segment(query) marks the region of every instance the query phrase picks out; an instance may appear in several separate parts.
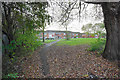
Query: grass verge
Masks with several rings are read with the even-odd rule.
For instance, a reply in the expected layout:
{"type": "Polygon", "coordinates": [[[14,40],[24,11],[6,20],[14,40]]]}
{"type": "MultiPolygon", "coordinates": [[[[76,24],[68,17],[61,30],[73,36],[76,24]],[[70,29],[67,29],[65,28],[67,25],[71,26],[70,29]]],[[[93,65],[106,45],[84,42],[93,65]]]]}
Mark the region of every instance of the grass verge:
{"type": "Polygon", "coordinates": [[[50,43],[54,41],[57,41],[55,40],[45,40],[44,44],[45,43],[50,43]]]}
{"type": "Polygon", "coordinates": [[[95,38],[72,38],[74,39],[66,40],[64,39],[56,43],[57,46],[67,45],[72,46],[79,45],[88,44],[89,45],[93,42],[97,41],[97,39],[95,38]]]}

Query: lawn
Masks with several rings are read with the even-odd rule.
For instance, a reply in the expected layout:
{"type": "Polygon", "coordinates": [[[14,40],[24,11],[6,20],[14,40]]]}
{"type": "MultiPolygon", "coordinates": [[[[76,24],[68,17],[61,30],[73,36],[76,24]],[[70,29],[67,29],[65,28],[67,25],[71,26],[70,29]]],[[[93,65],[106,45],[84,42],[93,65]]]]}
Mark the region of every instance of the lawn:
{"type": "Polygon", "coordinates": [[[44,44],[45,43],[50,43],[54,41],[57,41],[55,40],[45,40],[44,44]]]}
{"type": "Polygon", "coordinates": [[[73,46],[78,45],[89,44],[89,45],[93,42],[97,41],[97,39],[95,38],[72,38],[74,39],[66,40],[64,39],[56,43],[56,45],[62,46],[63,45],[68,45],[73,46]]]}

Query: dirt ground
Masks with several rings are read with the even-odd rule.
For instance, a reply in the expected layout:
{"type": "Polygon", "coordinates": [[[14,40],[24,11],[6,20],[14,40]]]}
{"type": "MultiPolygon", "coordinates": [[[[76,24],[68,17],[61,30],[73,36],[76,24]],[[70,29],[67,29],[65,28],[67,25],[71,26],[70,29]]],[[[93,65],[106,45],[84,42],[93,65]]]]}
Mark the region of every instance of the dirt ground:
{"type": "Polygon", "coordinates": [[[84,78],[84,77],[88,78],[92,77],[103,78],[118,78],[119,72],[118,66],[117,66],[115,62],[111,62],[104,59],[100,56],[101,57],[97,57],[95,54],[88,51],[87,52],[88,45],[70,46],[59,46],[53,45],[48,47],[46,48],[48,49],[44,49],[44,53],[40,52],[40,49],[36,50],[32,55],[28,57],[23,60],[21,66],[22,66],[22,70],[23,74],[19,76],[21,77],[32,78],[44,78],[48,77],[53,78],[84,78]],[[45,56],[41,56],[40,54],[45,54],[45,56]],[[45,60],[47,60],[46,61],[42,61],[45,60]],[[46,64],[45,62],[46,62],[48,63],[46,64]]]}

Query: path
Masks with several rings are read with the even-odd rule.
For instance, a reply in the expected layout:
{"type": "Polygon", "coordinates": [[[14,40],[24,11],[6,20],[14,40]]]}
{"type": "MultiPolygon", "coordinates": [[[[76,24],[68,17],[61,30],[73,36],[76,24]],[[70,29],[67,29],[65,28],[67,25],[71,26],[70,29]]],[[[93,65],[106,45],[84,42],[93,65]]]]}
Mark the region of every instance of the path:
{"type": "Polygon", "coordinates": [[[95,77],[103,78],[107,77],[109,78],[118,77],[118,74],[119,70],[115,63],[114,62],[110,62],[106,60],[101,57],[96,57],[96,55],[87,51],[86,51],[89,46],[88,45],[70,46],[61,46],[51,45],[53,44],[57,42],[58,41],[54,42],[53,42],[46,45],[40,50],[42,51],[38,50],[32,55],[33,56],[29,58],[24,62],[23,72],[24,72],[26,77],[31,78],[42,78],[46,77],[59,78],[79,78],[88,77],[88,78],[96,76],[95,77]]]}
{"type": "Polygon", "coordinates": [[[47,44],[45,44],[45,45],[41,51],[38,53],[40,53],[40,57],[42,65],[43,74],[45,75],[49,74],[50,70],[49,72],[49,65],[47,61],[47,55],[46,55],[48,48],[49,47],[53,44],[54,44],[60,40],[55,41],[47,44]]]}

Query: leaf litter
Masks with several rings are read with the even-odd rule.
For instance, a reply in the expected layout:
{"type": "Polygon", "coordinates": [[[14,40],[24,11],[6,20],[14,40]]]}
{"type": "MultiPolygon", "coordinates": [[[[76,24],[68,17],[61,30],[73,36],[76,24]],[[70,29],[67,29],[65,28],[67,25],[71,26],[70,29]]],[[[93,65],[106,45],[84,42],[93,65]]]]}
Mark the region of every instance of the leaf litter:
{"type": "Polygon", "coordinates": [[[22,74],[22,77],[31,78],[44,78],[48,77],[57,78],[88,78],[92,77],[105,78],[119,78],[119,69],[116,62],[111,62],[105,59],[100,56],[101,57],[98,57],[94,54],[88,51],[85,50],[90,47],[88,45],[70,46],[65,45],[63,46],[59,46],[53,45],[49,47],[49,48],[46,52],[47,56],[47,60],[49,67],[49,69],[50,73],[46,75],[43,74],[42,69],[42,65],[41,63],[39,50],[36,50],[33,55],[22,63],[22,71],[23,69],[24,77],[22,74]]]}

